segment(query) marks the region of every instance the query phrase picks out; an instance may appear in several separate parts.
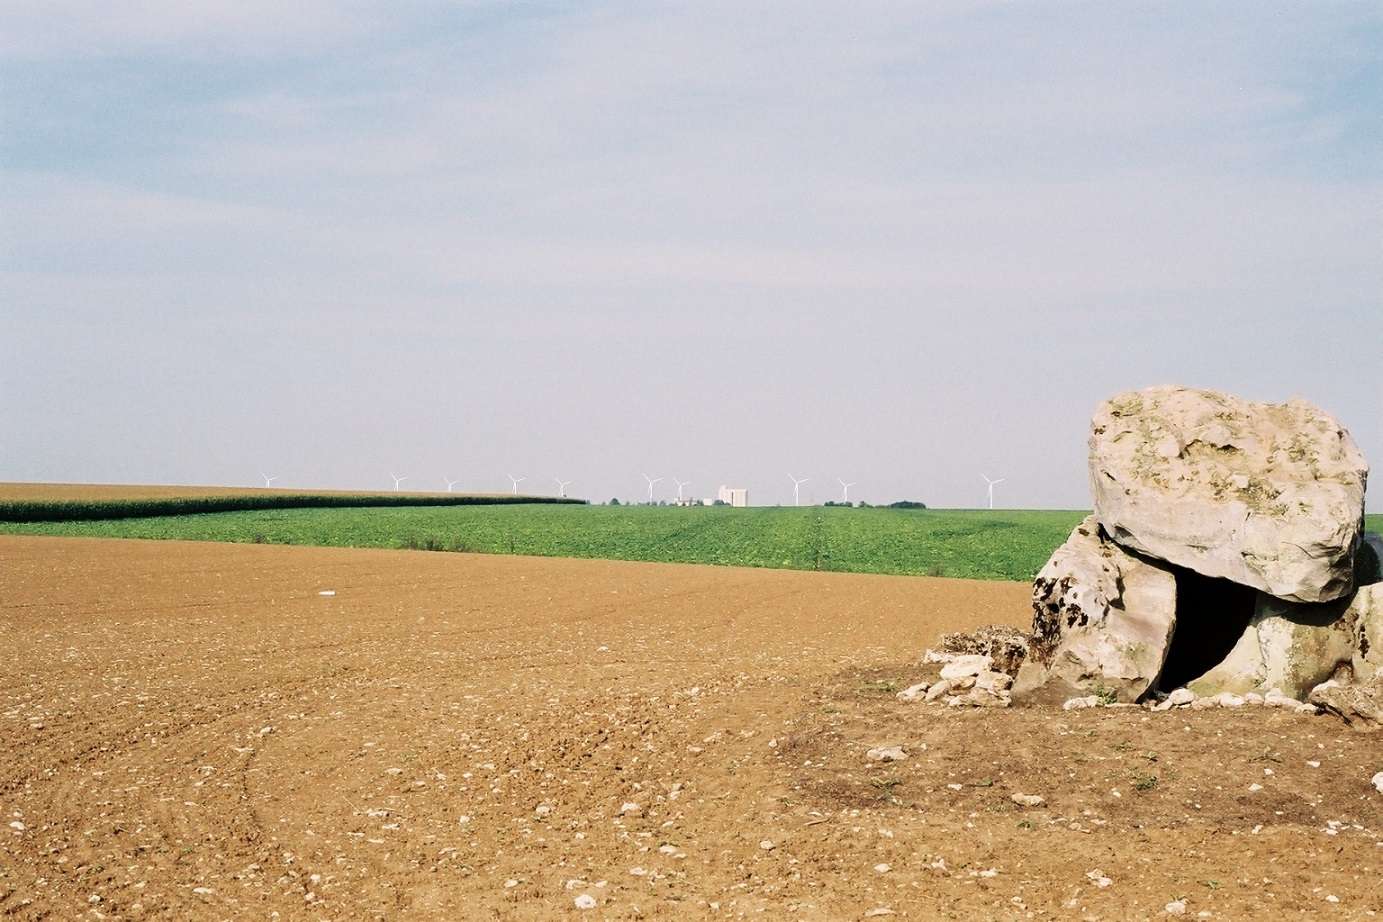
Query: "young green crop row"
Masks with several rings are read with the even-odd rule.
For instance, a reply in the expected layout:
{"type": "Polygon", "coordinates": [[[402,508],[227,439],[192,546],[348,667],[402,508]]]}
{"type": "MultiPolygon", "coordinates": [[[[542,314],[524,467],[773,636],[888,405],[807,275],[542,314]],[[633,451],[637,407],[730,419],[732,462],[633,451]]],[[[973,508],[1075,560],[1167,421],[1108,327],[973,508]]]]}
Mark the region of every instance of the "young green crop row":
{"type": "Polygon", "coordinates": [[[247,493],[204,496],[183,496],[87,500],[20,500],[0,501],[0,522],[51,522],[119,519],[267,510],[376,507],[485,506],[523,504],[584,504],[582,499],[493,495],[448,495],[312,493],[297,494],[276,492],[259,495],[247,493]]]}

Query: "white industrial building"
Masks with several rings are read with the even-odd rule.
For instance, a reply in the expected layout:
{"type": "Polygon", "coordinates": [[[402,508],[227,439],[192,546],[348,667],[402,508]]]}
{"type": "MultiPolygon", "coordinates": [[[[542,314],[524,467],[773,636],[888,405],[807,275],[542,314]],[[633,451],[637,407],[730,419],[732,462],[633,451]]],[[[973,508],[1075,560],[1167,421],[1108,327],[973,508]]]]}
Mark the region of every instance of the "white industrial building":
{"type": "Polygon", "coordinates": [[[717,497],[717,501],[721,502],[734,507],[747,507],[747,488],[732,488],[722,485],[718,488],[717,497]]]}

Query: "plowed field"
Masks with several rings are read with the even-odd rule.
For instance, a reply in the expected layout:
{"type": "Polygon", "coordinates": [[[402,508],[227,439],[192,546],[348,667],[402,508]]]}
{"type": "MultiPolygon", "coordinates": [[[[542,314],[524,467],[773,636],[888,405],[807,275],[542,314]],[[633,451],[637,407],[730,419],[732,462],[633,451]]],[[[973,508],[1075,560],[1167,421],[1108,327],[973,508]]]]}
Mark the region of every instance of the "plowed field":
{"type": "Polygon", "coordinates": [[[1182,898],[1189,918],[1368,918],[1381,910],[1383,799],[1368,782],[1383,766],[1383,743],[1323,719],[1277,712],[959,711],[897,702],[894,691],[926,676],[917,655],[941,631],[1028,620],[1026,584],[416,552],[0,536],[0,912],[17,918],[312,919],[1082,918],[1151,919],[1182,898]],[[909,758],[885,765],[866,760],[867,749],[900,743],[909,758]],[[1042,795],[1040,807],[1018,807],[1012,793],[1042,795]]]}

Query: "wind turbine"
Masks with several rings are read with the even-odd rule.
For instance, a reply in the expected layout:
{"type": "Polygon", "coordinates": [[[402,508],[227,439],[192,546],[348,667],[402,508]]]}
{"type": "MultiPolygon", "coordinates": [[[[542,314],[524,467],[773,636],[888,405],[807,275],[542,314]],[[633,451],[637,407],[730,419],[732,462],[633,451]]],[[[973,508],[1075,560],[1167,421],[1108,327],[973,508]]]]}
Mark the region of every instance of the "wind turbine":
{"type": "Polygon", "coordinates": [[[565,488],[574,481],[568,480],[564,481],[559,478],[553,478],[559,487],[559,497],[566,497],[565,488]]]}
{"type": "Polygon", "coordinates": [[[264,479],[264,488],[270,488],[274,480],[278,479],[278,475],[272,476],[262,473],[259,475],[264,479]]]}
{"type": "Polygon", "coordinates": [[[391,473],[391,476],[394,481],[394,492],[398,492],[400,485],[404,480],[408,479],[406,475],[404,476],[395,475],[391,473]]]}
{"type": "Polygon", "coordinates": [[[511,489],[511,493],[517,495],[517,485],[527,479],[524,477],[515,477],[511,474],[506,476],[511,480],[512,485],[511,489]]]}
{"type": "Polygon", "coordinates": [[[677,496],[679,503],[683,500],[683,488],[691,483],[690,481],[682,481],[674,477],[673,479],[677,486],[677,496]]]}
{"type": "Polygon", "coordinates": [[[842,502],[848,505],[849,504],[848,495],[848,489],[856,484],[856,482],[846,482],[839,478],[836,478],[842,487],[842,502]]]}
{"type": "Polygon", "coordinates": [[[447,485],[447,492],[450,493],[453,491],[453,487],[460,481],[458,480],[453,480],[445,477],[443,478],[447,485]]]}
{"type": "Polygon", "coordinates": [[[662,480],[662,477],[654,478],[649,477],[646,473],[641,476],[643,476],[648,483],[648,500],[650,505],[653,503],[654,485],[662,480]]]}
{"type": "Polygon", "coordinates": [[[800,485],[804,483],[808,482],[809,478],[805,478],[799,479],[788,473],[789,478],[794,482],[794,506],[800,506],[800,485]]]}
{"type": "Polygon", "coordinates": [[[982,477],[986,482],[988,486],[988,507],[991,511],[994,507],[994,486],[1000,483],[1005,482],[1006,478],[992,480],[982,473],[982,477]]]}

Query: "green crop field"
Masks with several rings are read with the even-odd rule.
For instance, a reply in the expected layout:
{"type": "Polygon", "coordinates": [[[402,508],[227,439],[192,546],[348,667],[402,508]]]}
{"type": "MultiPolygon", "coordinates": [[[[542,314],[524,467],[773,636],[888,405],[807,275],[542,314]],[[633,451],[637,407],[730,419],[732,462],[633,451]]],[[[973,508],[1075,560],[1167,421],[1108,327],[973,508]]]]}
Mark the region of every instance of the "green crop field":
{"type": "Polygon", "coordinates": [[[989,579],[1030,579],[1084,514],[1080,512],[809,508],[637,507],[519,505],[434,507],[279,509],[91,521],[0,523],[0,530],[8,533],[174,539],[463,551],[897,574],[939,575],[989,579]]]}
{"type": "MultiPolygon", "coordinates": [[[[0,531],[12,533],[396,548],[691,563],[890,574],[939,575],[968,578],[1029,580],[1084,515],[1080,511],[918,510],[765,507],[747,509],[561,505],[512,505],[275,509],[91,521],[0,523],[0,531]]],[[[1383,515],[1367,517],[1370,530],[1383,530],[1383,515]]]]}

